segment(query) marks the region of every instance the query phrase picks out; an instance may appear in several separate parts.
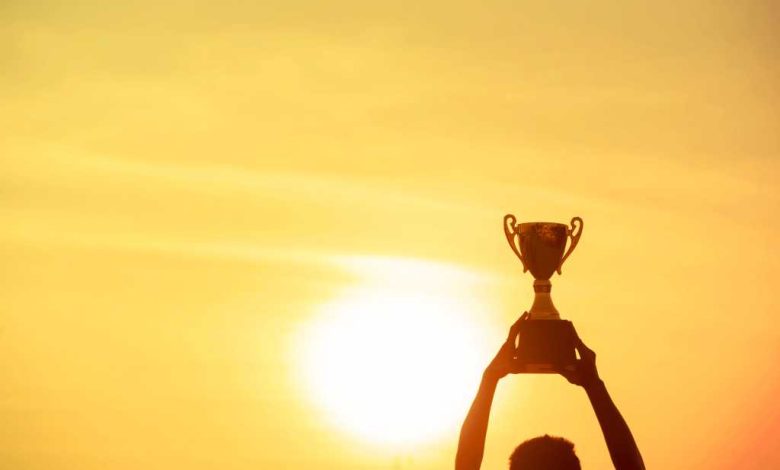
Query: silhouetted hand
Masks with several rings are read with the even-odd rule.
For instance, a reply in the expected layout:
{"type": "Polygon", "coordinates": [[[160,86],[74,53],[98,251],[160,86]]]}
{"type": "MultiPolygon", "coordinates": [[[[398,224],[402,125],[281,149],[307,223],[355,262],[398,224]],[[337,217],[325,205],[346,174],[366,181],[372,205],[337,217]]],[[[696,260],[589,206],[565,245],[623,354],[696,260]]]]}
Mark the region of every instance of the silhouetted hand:
{"type": "Polygon", "coordinates": [[[600,379],[596,366],[596,353],[585,345],[577,334],[575,338],[575,347],[581,359],[577,360],[574,371],[563,370],[561,373],[570,383],[586,388],[590,385],[597,383],[600,379]]]}
{"type": "Polygon", "coordinates": [[[522,316],[510,327],[508,337],[486,369],[484,373],[485,378],[498,380],[509,374],[518,372],[515,357],[517,347],[516,343],[521,321],[525,321],[528,316],[528,312],[524,312],[522,316]]]}

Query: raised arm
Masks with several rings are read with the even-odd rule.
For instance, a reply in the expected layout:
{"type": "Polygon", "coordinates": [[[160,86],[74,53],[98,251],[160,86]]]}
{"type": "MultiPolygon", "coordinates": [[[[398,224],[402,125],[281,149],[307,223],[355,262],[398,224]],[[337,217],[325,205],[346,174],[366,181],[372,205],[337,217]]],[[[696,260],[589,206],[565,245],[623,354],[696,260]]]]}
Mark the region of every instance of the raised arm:
{"type": "Polygon", "coordinates": [[[516,349],[516,340],[520,324],[527,316],[526,312],[510,329],[507,339],[484,372],[478,391],[461,429],[455,465],[455,470],[479,470],[483,457],[485,441],[490,412],[495,391],[499,380],[513,371],[513,360],[516,349]]]}
{"type": "Polygon", "coordinates": [[[613,463],[617,470],[644,470],[645,468],[640,452],[629,428],[610,396],[604,383],[599,377],[595,363],[596,353],[590,349],[577,337],[576,346],[580,359],[574,372],[564,372],[563,374],[570,382],[583,387],[587,394],[599,423],[613,463]]]}

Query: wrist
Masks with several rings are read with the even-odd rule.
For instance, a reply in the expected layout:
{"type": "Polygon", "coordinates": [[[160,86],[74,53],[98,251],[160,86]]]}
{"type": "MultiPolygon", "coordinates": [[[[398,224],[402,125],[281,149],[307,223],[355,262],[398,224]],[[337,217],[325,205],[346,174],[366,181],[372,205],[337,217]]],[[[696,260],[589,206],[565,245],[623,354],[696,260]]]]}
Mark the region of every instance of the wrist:
{"type": "Polygon", "coordinates": [[[582,386],[588,394],[602,390],[606,390],[606,387],[604,383],[600,378],[597,376],[583,383],[582,386]]]}
{"type": "Polygon", "coordinates": [[[494,371],[488,368],[482,373],[482,383],[493,383],[497,384],[502,377],[501,375],[494,371]]]}

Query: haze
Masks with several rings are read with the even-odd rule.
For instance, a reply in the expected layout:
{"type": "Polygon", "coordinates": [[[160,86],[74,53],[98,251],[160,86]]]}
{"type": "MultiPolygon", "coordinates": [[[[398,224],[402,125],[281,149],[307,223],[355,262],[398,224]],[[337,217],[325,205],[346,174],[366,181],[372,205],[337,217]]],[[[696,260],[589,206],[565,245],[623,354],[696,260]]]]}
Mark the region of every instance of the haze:
{"type": "MultiPolygon", "coordinates": [[[[583,239],[552,286],[557,307],[598,354],[600,371],[633,431],[649,469],[760,469],[780,466],[780,367],[780,327],[777,320],[780,148],[778,136],[778,10],[773,2],[385,2],[45,2],[5,0],[0,9],[0,467],[19,469],[206,469],[290,469],[449,468],[454,458],[458,421],[435,439],[404,448],[368,445],[331,425],[300,384],[299,339],[328,303],[395,262],[438,266],[423,281],[472,299],[474,326],[494,333],[488,352],[498,349],[504,330],[532,301],[531,281],[504,241],[501,218],[510,211],[522,221],[585,219],[583,239]]],[[[609,457],[584,394],[559,377],[511,377],[498,390],[483,468],[504,468],[512,447],[545,431],[573,440],[585,468],[608,468],[609,457]]],[[[466,370],[477,379],[487,355],[466,370]]]]}

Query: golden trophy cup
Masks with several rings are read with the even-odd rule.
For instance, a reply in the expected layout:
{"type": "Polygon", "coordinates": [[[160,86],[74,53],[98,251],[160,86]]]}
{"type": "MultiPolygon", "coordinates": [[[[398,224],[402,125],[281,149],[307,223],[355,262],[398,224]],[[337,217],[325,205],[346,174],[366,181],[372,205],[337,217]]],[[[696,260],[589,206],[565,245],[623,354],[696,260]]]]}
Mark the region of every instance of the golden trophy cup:
{"type": "Polygon", "coordinates": [[[504,232],[511,248],[523,264],[524,272],[530,270],[535,279],[534,284],[535,298],[526,320],[522,322],[519,332],[520,339],[516,357],[520,371],[532,373],[556,373],[574,366],[576,359],[576,355],[574,347],[575,333],[572,323],[561,318],[551,299],[551,284],[550,279],[556,271],[561,275],[561,267],[576,246],[582,233],[583,223],[582,218],[574,217],[571,221],[571,227],[558,223],[543,222],[517,223],[514,215],[509,214],[504,217],[504,232]],[[566,240],[572,239],[566,250],[566,240]]]}

